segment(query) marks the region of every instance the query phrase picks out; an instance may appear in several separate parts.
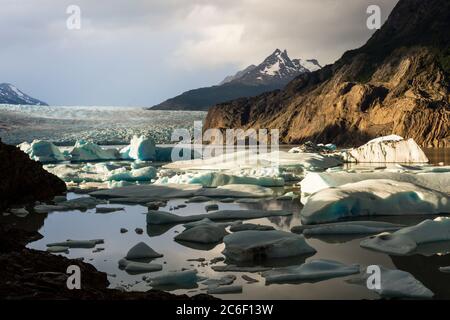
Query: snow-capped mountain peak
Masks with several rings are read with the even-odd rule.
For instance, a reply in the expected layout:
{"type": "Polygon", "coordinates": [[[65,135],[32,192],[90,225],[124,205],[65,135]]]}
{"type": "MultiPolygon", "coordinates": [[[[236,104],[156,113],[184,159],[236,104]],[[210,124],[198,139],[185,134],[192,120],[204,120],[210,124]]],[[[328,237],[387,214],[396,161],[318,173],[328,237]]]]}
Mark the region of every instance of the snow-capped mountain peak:
{"type": "Polygon", "coordinates": [[[272,54],[266,57],[262,63],[256,66],[252,65],[232,76],[226,77],[220,84],[236,82],[255,85],[264,84],[276,84],[278,85],[287,83],[295,77],[302,73],[315,71],[321,68],[320,64],[315,59],[309,60],[295,59],[291,60],[286,50],[282,51],[280,49],[276,49],[272,54]]]}
{"type": "Polygon", "coordinates": [[[0,104],[10,104],[33,105],[47,105],[46,103],[31,97],[24,93],[15,86],[9,83],[2,83],[0,86],[0,104]]]}

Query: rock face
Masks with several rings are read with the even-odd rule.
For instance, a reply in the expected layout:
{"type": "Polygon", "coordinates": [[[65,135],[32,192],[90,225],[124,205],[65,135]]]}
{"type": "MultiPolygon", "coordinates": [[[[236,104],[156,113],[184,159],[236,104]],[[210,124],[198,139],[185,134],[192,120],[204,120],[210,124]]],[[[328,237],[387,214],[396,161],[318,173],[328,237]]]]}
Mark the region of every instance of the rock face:
{"type": "Polygon", "coordinates": [[[0,212],[9,206],[14,204],[25,203],[40,200],[46,200],[66,191],[66,185],[62,180],[44,170],[41,163],[31,160],[24,152],[13,146],[5,145],[0,140],[0,212]]]}
{"type": "Polygon", "coordinates": [[[295,77],[303,73],[315,71],[321,68],[320,64],[315,60],[290,59],[286,51],[276,50],[263,61],[258,66],[252,65],[238,72],[234,75],[227,77],[218,85],[191,90],[169,99],[151,108],[151,110],[206,110],[215,104],[243,97],[253,97],[262,93],[282,88],[295,77]]]}
{"type": "Polygon", "coordinates": [[[449,26],[450,4],[447,0],[422,1],[418,0],[400,0],[383,26],[359,49],[348,51],[338,61],[315,72],[302,74],[290,82],[283,90],[270,92],[251,98],[243,98],[227,103],[217,105],[209,110],[205,123],[205,129],[212,128],[278,128],[283,143],[301,143],[309,140],[319,142],[332,142],[342,146],[349,145],[359,145],[379,136],[394,134],[407,138],[412,138],[421,146],[443,147],[450,146],[449,124],[450,120],[449,74],[450,70],[449,26]]]}

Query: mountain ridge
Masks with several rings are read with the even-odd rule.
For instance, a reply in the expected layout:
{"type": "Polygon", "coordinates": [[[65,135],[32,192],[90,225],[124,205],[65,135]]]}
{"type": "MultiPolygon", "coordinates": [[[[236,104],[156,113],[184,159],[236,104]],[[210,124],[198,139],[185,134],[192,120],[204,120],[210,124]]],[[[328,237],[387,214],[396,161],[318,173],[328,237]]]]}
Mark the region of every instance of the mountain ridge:
{"type": "Polygon", "coordinates": [[[317,69],[321,66],[315,59],[307,60],[297,59],[291,60],[288,55],[286,50],[282,51],[277,48],[272,54],[265,58],[263,62],[258,65],[251,65],[233,75],[228,76],[222,81],[218,85],[190,90],[150,108],[150,110],[206,110],[215,104],[231,100],[242,97],[252,97],[268,91],[277,90],[282,88],[292,79],[302,73],[310,72],[309,68],[317,69]]]}
{"type": "Polygon", "coordinates": [[[9,83],[0,83],[0,104],[6,104],[29,105],[49,105],[44,102],[34,98],[24,93],[15,86],[9,83]]]}
{"type": "Polygon", "coordinates": [[[383,26],[360,48],[348,51],[332,65],[328,65],[317,71],[300,75],[286,85],[283,90],[265,93],[259,96],[235,100],[228,103],[219,104],[210,109],[206,118],[204,128],[255,128],[280,129],[280,138],[282,143],[301,143],[309,140],[326,143],[331,142],[344,146],[363,143],[380,135],[397,134],[407,138],[414,138],[421,146],[438,147],[450,146],[449,125],[450,121],[449,72],[450,59],[449,38],[450,5],[446,0],[431,0],[424,2],[417,0],[400,0],[383,26]]]}

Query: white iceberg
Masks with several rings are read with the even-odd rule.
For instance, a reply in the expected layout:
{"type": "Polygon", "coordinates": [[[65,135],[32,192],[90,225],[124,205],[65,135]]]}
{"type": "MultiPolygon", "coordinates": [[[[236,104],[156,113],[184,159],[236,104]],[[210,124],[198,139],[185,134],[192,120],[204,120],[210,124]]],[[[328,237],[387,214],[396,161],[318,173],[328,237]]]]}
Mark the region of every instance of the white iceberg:
{"type": "Polygon", "coordinates": [[[225,210],[217,211],[207,214],[201,214],[185,216],[181,216],[167,212],[159,211],[149,210],[146,218],[147,224],[153,225],[172,224],[176,224],[197,221],[207,218],[212,221],[227,220],[237,220],[254,219],[266,217],[279,216],[285,216],[292,215],[292,212],[290,212],[279,210],[251,210],[225,210]]]}
{"type": "Polygon", "coordinates": [[[270,197],[274,195],[274,191],[270,188],[265,187],[257,185],[241,184],[227,184],[229,185],[220,186],[216,188],[204,188],[197,191],[196,195],[200,195],[208,197],[220,197],[224,198],[233,197],[246,198],[244,197],[253,198],[257,198],[270,197]]]}
{"type": "Polygon", "coordinates": [[[427,163],[429,161],[425,154],[416,142],[412,139],[405,140],[401,137],[394,135],[376,138],[361,146],[344,152],[344,159],[349,162],[383,163],[427,163]]]}
{"type": "Polygon", "coordinates": [[[242,176],[234,175],[218,172],[202,172],[198,173],[187,173],[170,177],[162,177],[155,182],[156,184],[165,183],[176,183],[199,184],[205,187],[215,187],[233,184],[243,184],[258,185],[268,187],[284,186],[284,179],[279,177],[260,177],[242,176]]]}
{"type": "Polygon", "coordinates": [[[28,154],[31,159],[45,163],[62,161],[66,160],[64,155],[60,152],[59,148],[52,143],[47,141],[39,140],[34,140],[31,144],[24,142],[18,146],[22,151],[28,154]]]}
{"type": "MultiPolygon", "coordinates": [[[[409,273],[404,271],[385,268],[386,267],[379,266],[381,274],[380,275],[380,284],[379,288],[374,287],[374,291],[378,293],[381,297],[388,298],[401,298],[424,299],[429,299],[434,296],[433,292],[424,286],[421,282],[416,279],[409,273]]],[[[362,277],[348,280],[347,282],[367,286],[367,281],[370,274],[363,274],[362,277]]]]}
{"type": "Polygon", "coordinates": [[[284,283],[304,281],[306,282],[311,281],[319,281],[339,277],[347,276],[352,274],[356,274],[360,272],[360,266],[355,264],[353,265],[346,265],[336,261],[319,259],[307,262],[299,266],[293,266],[273,269],[262,273],[262,276],[266,279],[266,284],[275,283],[284,283]]]}
{"type": "Polygon", "coordinates": [[[108,160],[112,160],[121,159],[117,149],[112,148],[110,149],[105,149],[94,143],[83,140],[78,140],[75,145],[70,152],[71,160],[74,161],[91,161],[108,160]]]}
{"type": "Polygon", "coordinates": [[[331,223],[311,225],[307,225],[295,226],[291,228],[291,232],[297,233],[301,233],[307,236],[318,235],[346,235],[371,234],[389,231],[395,231],[405,226],[391,223],[375,221],[347,221],[345,222],[331,223]]]}
{"type": "Polygon", "coordinates": [[[450,240],[450,217],[439,217],[433,220],[428,219],[414,226],[404,228],[392,233],[383,233],[368,238],[361,241],[360,245],[365,248],[384,252],[389,254],[404,255],[412,253],[419,245],[427,243],[450,240]]]}
{"type": "Polygon", "coordinates": [[[301,202],[305,204],[309,196],[314,193],[321,190],[332,187],[337,187],[345,184],[357,182],[365,180],[376,179],[388,179],[398,181],[412,183],[427,188],[436,190],[442,192],[450,193],[450,172],[440,173],[429,172],[423,173],[409,173],[387,172],[358,173],[340,172],[320,172],[322,173],[309,172],[300,183],[301,189],[301,202]]]}
{"type": "Polygon", "coordinates": [[[139,242],[139,243],[132,247],[128,252],[125,258],[128,260],[151,259],[162,257],[163,255],[153,250],[153,249],[143,242],[139,242]]]}
{"type": "Polygon", "coordinates": [[[50,243],[46,245],[48,246],[46,247],[57,247],[78,248],[93,248],[98,244],[105,242],[101,239],[95,239],[93,240],[67,240],[63,242],[50,243]]]}
{"type": "Polygon", "coordinates": [[[156,152],[155,143],[153,139],[148,137],[142,136],[139,137],[134,135],[130,142],[130,145],[120,150],[120,154],[123,159],[127,159],[142,160],[146,161],[151,160],[156,160],[156,152]]]}
{"type": "Polygon", "coordinates": [[[323,189],[311,195],[301,211],[301,216],[302,224],[310,224],[332,222],[342,219],[362,216],[383,215],[432,214],[446,213],[450,213],[450,197],[446,194],[428,189],[409,183],[383,179],[375,179],[346,184],[333,188],[323,189]]]}
{"type": "Polygon", "coordinates": [[[143,168],[128,170],[124,168],[120,168],[109,172],[106,179],[112,181],[126,181],[130,182],[135,181],[150,181],[156,177],[157,171],[154,167],[148,166],[143,168]]]}
{"type": "Polygon", "coordinates": [[[315,249],[308,245],[303,236],[287,232],[275,230],[269,231],[258,231],[250,230],[230,234],[224,237],[225,248],[222,253],[231,260],[239,262],[246,261],[253,261],[273,259],[286,258],[315,253],[315,249]]]}
{"type": "Polygon", "coordinates": [[[258,154],[250,150],[225,153],[225,154],[205,159],[199,159],[179,161],[173,162],[162,166],[167,169],[188,170],[224,170],[249,169],[261,167],[269,168],[272,167],[293,167],[302,168],[306,170],[322,170],[342,164],[341,160],[335,157],[331,157],[313,153],[290,153],[283,151],[276,151],[258,154]]]}

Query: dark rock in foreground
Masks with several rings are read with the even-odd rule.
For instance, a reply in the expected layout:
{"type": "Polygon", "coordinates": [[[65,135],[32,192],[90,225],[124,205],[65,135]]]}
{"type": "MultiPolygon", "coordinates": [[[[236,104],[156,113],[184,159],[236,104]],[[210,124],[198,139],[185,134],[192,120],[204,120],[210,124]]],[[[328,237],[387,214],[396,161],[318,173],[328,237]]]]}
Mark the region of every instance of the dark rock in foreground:
{"type": "Polygon", "coordinates": [[[66,191],[66,186],[64,182],[52,174],[43,169],[41,163],[32,160],[23,152],[14,146],[4,144],[0,141],[0,212],[12,205],[22,204],[37,201],[49,200],[55,196],[66,191]]]}

